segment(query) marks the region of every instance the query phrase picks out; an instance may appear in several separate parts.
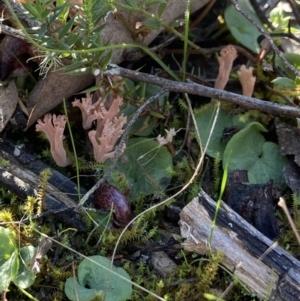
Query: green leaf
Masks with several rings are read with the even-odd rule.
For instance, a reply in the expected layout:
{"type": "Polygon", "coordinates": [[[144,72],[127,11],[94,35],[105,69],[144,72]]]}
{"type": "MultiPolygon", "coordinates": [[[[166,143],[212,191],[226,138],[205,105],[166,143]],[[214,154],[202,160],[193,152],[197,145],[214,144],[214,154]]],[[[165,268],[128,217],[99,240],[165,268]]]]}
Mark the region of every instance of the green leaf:
{"type": "Polygon", "coordinates": [[[35,279],[35,273],[29,268],[29,264],[31,261],[33,257],[35,252],[35,248],[34,247],[29,245],[21,248],[19,253],[20,259],[21,257],[20,263],[20,267],[18,273],[18,274],[13,280],[13,281],[16,285],[17,286],[22,289],[25,289],[29,287],[34,283],[35,279]]]}
{"type": "MultiPolygon", "coordinates": [[[[11,256],[13,252],[17,250],[16,240],[15,233],[11,230],[7,228],[1,227],[0,228],[0,265],[1,265],[8,260],[11,256]]],[[[0,281],[1,283],[1,279],[0,277],[0,281]]]]}
{"type": "Polygon", "coordinates": [[[61,15],[63,17],[64,12],[67,8],[69,5],[68,1],[66,1],[63,5],[53,8],[51,12],[49,10],[46,16],[50,16],[48,21],[50,24],[56,21],[60,16],[61,15]]]}
{"type": "Polygon", "coordinates": [[[79,34],[77,33],[73,33],[67,36],[69,37],[66,37],[65,42],[68,46],[69,44],[69,47],[72,47],[77,41],[79,37],[79,34]]]}
{"type": "Polygon", "coordinates": [[[138,8],[136,1],[137,0],[124,0],[125,3],[129,6],[133,8],[138,8]]]}
{"type": "Polygon", "coordinates": [[[79,61],[76,61],[73,63],[69,65],[59,68],[60,71],[69,71],[77,69],[81,67],[85,67],[88,62],[88,59],[83,59],[79,61]]]}
{"type": "Polygon", "coordinates": [[[5,290],[7,290],[12,279],[14,279],[17,274],[18,269],[19,265],[18,254],[16,249],[11,255],[10,258],[1,265],[0,266],[0,293],[1,293],[5,290]]]}
{"type": "Polygon", "coordinates": [[[160,28],[160,24],[157,20],[151,19],[147,19],[143,21],[143,25],[147,27],[155,30],[159,30],[160,28]]]}
{"type": "MultiPolygon", "coordinates": [[[[68,298],[73,301],[77,300],[82,301],[89,301],[98,296],[103,296],[105,301],[122,301],[130,298],[132,293],[132,285],[119,277],[102,268],[98,265],[111,269],[111,261],[103,256],[95,255],[83,260],[78,267],[78,281],[72,277],[67,279],[65,286],[65,292],[68,298]],[[91,263],[90,259],[95,261],[91,263]],[[97,262],[99,265],[94,263],[97,262]]],[[[131,280],[130,276],[128,274],[124,269],[113,266],[111,270],[125,278],[131,280]]]]}
{"type": "Polygon", "coordinates": [[[229,170],[247,170],[248,172],[249,183],[254,184],[262,184],[266,183],[271,179],[280,184],[284,184],[283,168],[287,163],[287,159],[281,156],[278,145],[271,142],[267,142],[260,132],[265,132],[267,131],[259,122],[253,122],[233,136],[226,146],[223,157],[223,169],[228,164],[229,170]]]}
{"type": "Polygon", "coordinates": [[[36,5],[32,4],[27,2],[28,3],[22,3],[22,4],[27,11],[34,17],[38,20],[40,19],[41,15],[39,10],[38,10],[36,5]]]}
{"type": "MultiPolygon", "coordinates": [[[[299,70],[300,70],[300,55],[296,53],[284,53],[283,55],[287,60],[290,63],[296,68],[299,70]]],[[[281,59],[280,57],[276,56],[275,59],[275,64],[276,66],[281,68],[287,75],[289,77],[294,80],[296,76],[294,72],[287,67],[286,67],[284,63],[281,59]]]]}
{"type": "MultiPolygon", "coordinates": [[[[232,116],[229,116],[226,111],[222,108],[220,108],[220,112],[213,132],[206,153],[210,156],[214,158],[216,157],[217,153],[221,153],[221,158],[225,149],[226,142],[222,140],[223,132],[226,127],[229,128],[233,126],[232,116]]],[[[202,147],[204,148],[208,140],[209,135],[213,120],[216,110],[215,105],[207,104],[209,105],[204,106],[198,111],[195,112],[195,117],[200,136],[201,142],[202,147]]],[[[200,142],[197,136],[197,140],[200,146],[200,142]]]]}
{"type": "Polygon", "coordinates": [[[149,0],[144,3],[145,7],[147,7],[158,4],[167,4],[166,0],[149,0]]]}
{"type": "Polygon", "coordinates": [[[273,83],[284,88],[290,89],[291,90],[295,90],[296,86],[295,82],[292,80],[288,78],[284,77],[278,77],[271,82],[273,83]]]}
{"type": "Polygon", "coordinates": [[[107,66],[107,65],[110,61],[112,56],[112,50],[109,50],[106,54],[104,58],[101,61],[101,69],[104,69],[105,70],[107,66]]]}
{"type": "Polygon", "coordinates": [[[141,195],[147,195],[152,194],[166,187],[170,183],[171,179],[166,170],[173,167],[172,158],[171,154],[165,146],[161,146],[156,142],[150,139],[144,138],[132,138],[128,140],[125,151],[118,161],[116,169],[125,175],[130,189],[130,198],[134,200],[141,195]]]}
{"type": "Polygon", "coordinates": [[[59,34],[59,39],[63,39],[72,28],[76,17],[74,17],[70,19],[67,23],[60,27],[59,34]]]}
{"type": "Polygon", "coordinates": [[[40,39],[46,34],[47,28],[47,24],[45,23],[43,24],[42,24],[39,30],[38,37],[38,39],[40,39]]]}
{"type": "Polygon", "coordinates": [[[300,86],[300,77],[295,76],[297,77],[295,77],[295,82],[296,86],[300,86]]]}
{"type": "Polygon", "coordinates": [[[150,111],[150,115],[157,118],[164,119],[165,119],[165,116],[159,113],[154,111],[150,111]]]}
{"type": "MultiPolygon", "coordinates": [[[[233,5],[229,5],[226,9],[224,15],[226,23],[230,31],[236,40],[249,49],[258,54],[260,48],[258,44],[257,39],[261,34],[253,24],[249,21],[241,14],[237,11],[233,5]]],[[[243,4],[240,4],[241,8],[251,16],[253,20],[257,22],[261,27],[264,27],[260,20],[256,15],[244,1],[243,4]]]]}
{"type": "Polygon", "coordinates": [[[159,5],[158,10],[158,16],[161,17],[165,10],[167,6],[167,3],[163,3],[159,5]]]}

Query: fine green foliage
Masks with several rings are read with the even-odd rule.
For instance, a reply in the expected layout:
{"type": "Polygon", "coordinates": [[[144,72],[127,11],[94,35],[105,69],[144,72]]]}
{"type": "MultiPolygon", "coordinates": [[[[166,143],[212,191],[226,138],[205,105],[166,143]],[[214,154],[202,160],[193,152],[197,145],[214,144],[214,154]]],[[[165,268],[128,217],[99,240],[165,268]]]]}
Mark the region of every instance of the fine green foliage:
{"type": "Polygon", "coordinates": [[[110,301],[127,300],[132,294],[132,285],[118,276],[119,275],[130,281],[130,277],[126,271],[123,268],[111,267],[111,261],[104,257],[97,255],[84,259],[78,266],[78,278],[76,279],[73,277],[68,278],[65,284],[65,293],[70,300],[89,301],[94,300],[95,297],[102,297],[101,300],[110,301]],[[109,272],[110,269],[114,274],[109,272]]]}
{"type": "Polygon", "coordinates": [[[47,45],[48,50],[53,49],[54,51],[46,52],[40,56],[44,59],[40,66],[41,74],[45,74],[52,66],[57,67],[62,64],[61,59],[65,57],[70,57],[71,50],[83,50],[72,57],[74,63],[68,66],[68,71],[75,70],[84,66],[90,66],[84,72],[91,71],[91,66],[99,68],[104,66],[112,54],[109,50],[103,57],[104,51],[93,51],[91,50],[105,45],[102,42],[99,34],[105,25],[98,25],[100,20],[113,8],[108,1],[88,0],[84,0],[82,7],[77,6],[78,13],[67,20],[70,6],[68,2],[61,3],[57,2],[55,6],[52,0],[48,1],[37,0],[33,3],[28,2],[24,3],[24,7],[28,11],[30,19],[41,23],[41,27],[35,32],[31,30],[28,32],[33,39],[38,41],[39,45],[47,45]],[[104,63],[102,66],[100,60],[101,56],[104,63]],[[55,51],[60,49],[60,52],[55,51]],[[87,51],[89,49],[92,51],[87,51]]]}

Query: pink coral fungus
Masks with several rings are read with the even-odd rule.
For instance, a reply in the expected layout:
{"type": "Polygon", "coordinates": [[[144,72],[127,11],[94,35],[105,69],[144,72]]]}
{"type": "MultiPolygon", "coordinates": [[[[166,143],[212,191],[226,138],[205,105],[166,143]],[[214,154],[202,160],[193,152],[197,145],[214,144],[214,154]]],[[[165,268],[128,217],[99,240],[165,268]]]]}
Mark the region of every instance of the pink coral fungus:
{"type": "Polygon", "coordinates": [[[94,104],[92,104],[92,97],[88,92],[85,99],[83,98],[81,103],[80,100],[76,99],[72,103],[73,107],[77,107],[81,110],[82,114],[82,125],[85,130],[90,129],[92,125],[92,122],[97,119],[97,115],[95,112],[95,110],[99,104],[101,100],[101,99],[94,104]]]}
{"type": "Polygon", "coordinates": [[[121,97],[117,95],[117,96],[113,98],[111,105],[107,110],[102,102],[97,108],[97,124],[96,131],[89,131],[89,137],[93,147],[95,160],[100,163],[106,162],[105,161],[110,158],[113,158],[115,154],[114,149],[119,138],[120,138],[124,131],[122,128],[127,121],[127,117],[122,115],[118,117],[117,115],[119,114],[120,108],[123,102],[121,97]]]}
{"type": "Polygon", "coordinates": [[[124,131],[122,128],[127,121],[127,117],[122,115],[118,116],[120,111],[120,107],[123,103],[123,98],[113,91],[110,95],[110,103],[108,107],[106,102],[103,101],[101,96],[96,103],[92,104],[92,99],[90,95],[83,99],[82,103],[78,100],[73,101],[73,106],[79,107],[82,112],[83,122],[83,127],[87,129],[91,128],[93,120],[97,122],[96,130],[91,130],[88,134],[93,147],[94,157],[97,162],[102,163],[108,159],[113,158],[115,154],[114,149],[118,140],[124,131]]]}
{"type": "Polygon", "coordinates": [[[50,143],[52,156],[58,166],[63,167],[67,166],[70,162],[66,155],[66,152],[63,146],[63,141],[64,137],[63,134],[67,118],[65,115],[61,115],[57,116],[56,115],[46,114],[44,117],[43,123],[41,119],[37,120],[36,131],[41,131],[45,133],[50,143]]]}
{"type": "Polygon", "coordinates": [[[228,82],[230,73],[232,68],[233,62],[237,57],[237,52],[234,46],[230,45],[228,45],[222,49],[220,53],[220,57],[218,58],[219,64],[219,73],[217,78],[215,82],[215,88],[223,90],[228,82]]]}
{"type": "Polygon", "coordinates": [[[239,79],[242,86],[243,94],[245,96],[251,97],[253,93],[256,80],[256,78],[257,77],[253,76],[253,69],[252,67],[246,68],[245,65],[242,65],[237,73],[238,73],[239,79]]]}

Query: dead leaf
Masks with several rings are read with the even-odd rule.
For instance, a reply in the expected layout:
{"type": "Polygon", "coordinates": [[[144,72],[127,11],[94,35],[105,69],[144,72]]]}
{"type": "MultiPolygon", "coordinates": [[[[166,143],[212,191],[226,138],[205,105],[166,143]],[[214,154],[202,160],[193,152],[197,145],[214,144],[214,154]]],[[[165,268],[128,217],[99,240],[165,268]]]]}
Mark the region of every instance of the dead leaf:
{"type": "Polygon", "coordinates": [[[11,118],[16,108],[18,101],[18,93],[17,88],[14,81],[11,81],[9,84],[6,88],[2,86],[0,88],[0,131],[1,133],[11,118]]]}
{"type": "Polygon", "coordinates": [[[63,101],[63,98],[67,99],[77,93],[84,89],[93,82],[94,78],[93,74],[89,74],[74,76],[76,75],[68,75],[64,73],[59,71],[49,72],[46,78],[42,79],[37,83],[32,91],[29,96],[27,108],[30,113],[26,129],[27,129],[40,118],[45,114],[49,112],[63,101]]]}

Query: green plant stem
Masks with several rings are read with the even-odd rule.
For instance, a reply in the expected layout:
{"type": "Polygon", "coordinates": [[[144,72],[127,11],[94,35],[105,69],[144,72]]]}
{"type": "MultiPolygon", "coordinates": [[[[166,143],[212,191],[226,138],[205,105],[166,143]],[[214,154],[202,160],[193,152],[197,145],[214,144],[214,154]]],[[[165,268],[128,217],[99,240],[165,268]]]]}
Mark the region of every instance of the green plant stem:
{"type": "Polygon", "coordinates": [[[19,287],[18,287],[22,293],[28,297],[30,299],[35,301],[39,301],[39,299],[37,299],[34,297],[29,293],[25,290],[19,287]]]}
{"type": "Polygon", "coordinates": [[[217,218],[220,207],[221,207],[222,197],[225,190],[226,185],[227,181],[228,173],[228,169],[229,159],[228,161],[223,174],[221,186],[220,193],[216,206],[214,218],[212,224],[209,240],[209,245],[211,248],[212,242],[213,232],[216,225],[217,218]]]}
{"type": "MultiPolygon", "coordinates": [[[[78,197],[78,201],[80,201],[81,197],[80,186],[80,182],[79,167],[78,158],[77,154],[74,140],[70,123],[68,118],[67,119],[67,123],[69,132],[72,145],[73,152],[74,154],[76,170],[77,185],[78,197]]],[[[63,98],[63,103],[65,115],[68,117],[68,114],[66,104],[65,98],[63,98]]]]}
{"type": "Polygon", "coordinates": [[[17,16],[10,4],[8,0],[4,0],[11,14],[15,20],[17,24],[23,31],[28,41],[40,51],[48,52],[52,53],[61,54],[87,54],[93,52],[98,52],[102,51],[118,49],[123,48],[139,48],[148,55],[155,61],[172,77],[179,82],[180,80],[178,77],[163,61],[159,59],[159,57],[148,48],[138,44],[131,44],[133,43],[127,44],[125,43],[105,46],[94,48],[85,49],[69,50],[65,50],[49,48],[39,45],[26,31],[23,25],[17,16]]]}
{"type": "MultiPolygon", "coordinates": [[[[128,5],[119,2],[113,1],[112,1],[115,6],[118,7],[125,9],[129,11],[136,12],[147,17],[156,21],[164,27],[164,29],[170,32],[183,41],[185,40],[185,36],[168,24],[162,21],[159,17],[140,8],[136,7],[132,7],[128,5]]],[[[191,41],[189,39],[187,42],[189,46],[193,48],[199,52],[201,54],[206,54],[205,50],[204,50],[200,47],[191,41]]]]}

